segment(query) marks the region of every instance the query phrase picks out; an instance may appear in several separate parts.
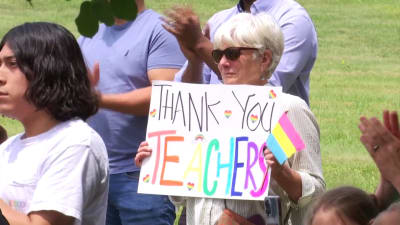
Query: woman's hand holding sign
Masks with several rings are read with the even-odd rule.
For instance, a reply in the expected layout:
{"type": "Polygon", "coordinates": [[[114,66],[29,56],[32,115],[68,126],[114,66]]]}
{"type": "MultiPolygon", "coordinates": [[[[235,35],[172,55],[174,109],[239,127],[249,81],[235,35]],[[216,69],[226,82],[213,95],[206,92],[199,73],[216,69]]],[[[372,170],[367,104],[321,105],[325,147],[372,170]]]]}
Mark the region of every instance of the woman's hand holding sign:
{"type": "Polygon", "coordinates": [[[276,177],[284,168],[284,164],[281,165],[274,156],[272,152],[265,146],[264,151],[264,155],[265,161],[267,164],[271,169],[271,173],[272,177],[276,177]]]}
{"type": "Polygon", "coordinates": [[[264,157],[266,162],[271,169],[271,175],[274,180],[276,180],[279,185],[285,190],[292,201],[297,202],[300,197],[301,197],[302,193],[302,181],[300,175],[295,171],[288,167],[287,163],[280,164],[271,151],[266,147],[264,149],[264,157]]]}
{"type": "Polygon", "coordinates": [[[151,156],[152,152],[152,148],[149,145],[147,141],[142,141],[138,149],[138,151],[135,157],[135,163],[137,167],[141,167],[143,160],[151,156]]]}

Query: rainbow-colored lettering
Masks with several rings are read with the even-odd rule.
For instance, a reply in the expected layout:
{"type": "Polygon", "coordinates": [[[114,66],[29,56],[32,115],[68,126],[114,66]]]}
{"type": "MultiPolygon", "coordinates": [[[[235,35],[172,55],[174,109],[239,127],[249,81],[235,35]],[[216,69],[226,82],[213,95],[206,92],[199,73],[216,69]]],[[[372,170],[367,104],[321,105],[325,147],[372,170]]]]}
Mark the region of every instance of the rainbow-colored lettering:
{"type": "MultiPolygon", "coordinates": [[[[156,160],[153,166],[153,175],[151,183],[149,174],[143,177],[143,181],[149,185],[158,185],[161,187],[180,187],[187,191],[194,193],[201,193],[205,196],[212,197],[223,192],[223,196],[232,197],[252,196],[252,198],[259,198],[265,194],[268,189],[269,181],[269,172],[262,153],[265,145],[265,143],[257,144],[246,136],[230,137],[228,149],[220,149],[222,140],[215,138],[209,141],[197,142],[196,146],[190,158],[186,158],[186,161],[181,161],[181,156],[168,153],[171,151],[177,153],[176,149],[170,149],[171,142],[176,146],[180,143],[184,143],[184,137],[177,135],[175,130],[166,130],[162,131],[148,132],[148,138],[157,140],[156,147],[153,152],[156,156],[156,160]],[[185,165],[182,169],[182,176],[178,176],[179,172],[174,174],[170,172],[179,165],[185,165]],[[262,179],[256,179],[260,174],[264,175],[262,179]],[[222,158],[222,150],[226,156],[222,158]]],[[[158,193],[168,189],[158,189],[158,193]]],[[[150,186],[146,186],[146,191],[150,190],[150,186]]]]}

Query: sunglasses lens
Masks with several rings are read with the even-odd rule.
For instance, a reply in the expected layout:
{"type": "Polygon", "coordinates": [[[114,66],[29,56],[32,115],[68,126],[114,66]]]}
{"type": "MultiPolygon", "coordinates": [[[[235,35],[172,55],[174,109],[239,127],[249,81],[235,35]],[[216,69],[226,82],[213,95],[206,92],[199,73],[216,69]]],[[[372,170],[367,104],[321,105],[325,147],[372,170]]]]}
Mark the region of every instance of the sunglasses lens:
{"type": "Polygon", "coordinates": [[[218,49],[212,51],[212,56],[216,63],[219,63],[223,56],[224,55],[229,60],[233,61],[237,60],[240,56],[241,54],[241,50],[249,49],[250,50],[256,50],[256,48],[240,47],[231,47],[224,50],[220,50],[218,49]]]}
{"type": "Polygon", "coordinates": [[[233,61],[238,59],[240,56],[240,49],[238,48],[228,48],[224,50],[224,51],[226,58],[233,61]]]}
{"type": "Polygon", "coordinates": [[[212,52],[212,56],[216,63],[219,63],[224,53],[224,51],[220,50],[213,50],[212,52]]]}

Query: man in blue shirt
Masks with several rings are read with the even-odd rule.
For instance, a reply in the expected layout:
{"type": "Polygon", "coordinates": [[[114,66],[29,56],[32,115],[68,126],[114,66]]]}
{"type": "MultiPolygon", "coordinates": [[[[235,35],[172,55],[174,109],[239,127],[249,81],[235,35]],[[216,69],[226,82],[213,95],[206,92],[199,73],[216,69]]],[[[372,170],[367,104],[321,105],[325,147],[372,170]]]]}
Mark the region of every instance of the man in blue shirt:
{"type": "Polygon", "coordinates": [[[106,225],[149,224],[173,224],[175,213],[174,207],[166,196],[161,196],[137,194],[139,171],[133,161],[140,142],[146,139],[147,117],[151,94],[151,84],[153,80],[172,80],[175,74],[183,64],[185,59],[179,49],[179,45],[174,36],[165,31],[161,24],[160,15],[150,9],[145,8],[144,0],[136,0],[138,15],[134,21],[126,21],[119,19],[115,19],[115,25],[109,27],[103,24],[100,25],[98,33],[92,38],[80,37],[78,41],[80,45],[88,67],[93,69],[98,62],[100,69],[100,79],[96,87],[99,92],[101,110],[87,121],[101,135],[107,147],[110,169],[110,186],[106,225]]]}
{"type": "Polygon", "coordinates": [[[198,18],[190,9],[184,8],[180,8],[167,14],[166,24],[164,26],[167,30],[176,36],[188,61],[185,65],[175,77],[175,81],[190,82],[217,83],[221,82],[218,76],[219,72],[211,56],[213,36],[220,25],[236,14],[243,12],[248,12],[255,14],[262,12],[267,12],[274,18],[281,28],[284,35],[284,52],[279,64],[269,81],[273,86],[282,86],[284,92],[299,96],[309,105],[309,76],[317,55],[317,36],[313,23],[305,9],[298,3],[292,0],[240,0],[237,5],[229,9],[223,10],[213,15],[207,23],[204,34],[209,34],[209,39],[201,33],[198,18]],[[201,65],[203,61],[208,65],[201,65]]]}

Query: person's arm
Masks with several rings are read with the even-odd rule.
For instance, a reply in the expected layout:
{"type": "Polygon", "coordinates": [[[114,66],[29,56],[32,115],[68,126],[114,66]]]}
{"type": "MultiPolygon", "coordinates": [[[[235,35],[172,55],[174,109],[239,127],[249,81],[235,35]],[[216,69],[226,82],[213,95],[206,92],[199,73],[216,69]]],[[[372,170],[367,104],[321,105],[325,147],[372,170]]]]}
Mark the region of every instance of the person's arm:
{"type": "Polygon", "coordinates": [[[73,225],[75,218],[67,216],[56,211],[42,211],[32,212],[27,215],[14,210],[3,201],[0,198],[0,208],[4,216],[8,221],[10,225],[73,225]]]}
{"type": "MultiPolygon", "coordinates": [[[[379,208],[382,210],[387,208],[399,194],[399,191],[396,191],[392,184],[381,176],[380,182],[375,192],[375,197],[379,208]]],[[[390,112],[386,110],[384,110],[383,115],[383,121],[386,128],[396,137],[400,140],[400,133],[398,117],[397,112],[390,112]]],[[[399,187],[399,184],[395,186],[399,187]]]]}
{"type": "MultiPolygon", "coordinates": [[[[109,109],[124,113],[136,115],[141,116],[147,115],[149,111],[150,100],[151,96],[151,92],[152,86],[138,89],[129,92],[118,94],[99,94],[100,102],[100,107],[109,109]]],[[[173,80],[173,78],[178,69],[153,69],[148,71],[148,74],[150,81],[159,80],[173,80]]]]}
{"type": "Polygon", "coordinates": [[[302,195],[302,183],[301,176],[294,170],[285,164],[281,165],[279,163],[270,151],[271,150],[265,148],[264,153],[267,164],[271,167],[271,176],[281,187],[288,195],[290,199],[294,202],[298,201],[302,195]]]}
{"type": "Polygon", "coordinates": [[[380,182],[377,187],[376,192],[375,190],[374,196],[377,205],[380,210],[384,210],[391,204],[398,194],[398,192],[396,190],[390,182],[381,177],[380,182]]]}
{"type": "Polygon", "coordinates": [[[201,29],[198,17],[191,8],[185,7],[176,7],[166,13],[167,18],[164,19],[165,23],[163,26],[165,29],[176,37],[182,50],[189,62],[187,69],[182,76],[181,80],[184,82],[199,83],[202,79],[202,73],[201,75],[202,67],[198,64],[204,62],[219,76],[220,73],[217,65],[213,59],[211,53],[213,49],[213,46],[210,40],[209,33],[209,27],[206,25],[203,33],[201,29]]]}
{"type": "Polygon", "coordinates": [[[190,83],[199,83],[199,84],[203,83],[203,73],[202,75],[203,67],[203,62],[200,60],[194,59],[196,60],[188,60],[187,64],[181,78],[181,82],[190,83]]]}
{"type": "MultiPolygon", "coordinates": [[[[359,128],[361,132],[360,140],[367,150],[371,156],[378,168],[383,178],[391,183],[398,192],[400,192],[400,176],[397,175],[400,174],[400,139],[397,137],[376,118],[374,117],[369,119],[363,116],[360,119],[360,123],[359,128]]],[[[397,113],[394,114],[397,121],[397,113]]],[[[397,124],[395,129],[399,130],[398,129],[398,124],[397,124]]]]}
{"type": "MultiPolygon", "coordinates": [[[[213,45],[210,40],[208,36],[208,38],[204,35],[202,35],[199,39],[199,40],[194,47],[194,50],[202,61],[207,64],[208,67],[220,78],[221,78],[220,72],[218,68],[218,64],[213,60],[211,52],[213,51],[213,45]]],[[[206,32],[210,32],[208,31],[207,31],[209,28],[207,24],[206,27],[206,32]]]]}
{"type": "Polygon", "coordinates": [[[287,115],[294,127],[302,138],[306,148],[292,156],[285,164],[281,165],[274,159],[274,166],[270,161],[269,163],[272,169],[272,176],[286,193],[291,201],[301,207],[309,203],[313,196],[323,192],[325,188],[325,183],[322,174],[322,167],[320,151],[319,136],[319,128],[316,120],[306,103],[299,98],[291,96],[294,101],[289,101],[292,99],[281,99],[288,102],[289,106],[287,115]]]}
{"type": "MultiPolygon", "coordinates": [[[[60,162],[68,164],[70,161],[64,159],[66,158],[59,157],[55,154],[49,153],[46,163],[42,165],[42,175],[36,186],[32,200],[30,204],[30,211],[26,214],[18,211],[14,209],[1,199],[0,200],[0,208],[4,216],[8,221],[10,225],[70,225],[74,224],[75,218],[64,214],[57,209],[70,209],[66,205],[60,208],[52,206],[60,206],[66,201],[57,197],[64,196],[69,196],[71,193],[58,193],[64,190],[57,188],[57,185],[64,186],[62,181],[68,182],[69,177],[64,174],[75,174],[71,172],[71,170],[61,169],[63,164],[57,163],[60,162]],[[52,194],[57,193],[57,196],[52,194]],[[49,181],[51,176],[51,182],[49,181]]],[[[72,170],[77,167],[69,166],[72,170]]],[[[80,154],[77,158],[83,158],[80,154]]],[[[58,152],[56,149],[52,152],[58,152]]],[[[66,157],[69,159],[73,157],[66,157]]],[[[82,151],[77,152],[81,153],[82,151]]]]}
{"type": "MultiPolygon", "coordinates": [[[[173,80],[175,74],[184,63],[185,59],[182,53],[179,49],[179,45],[176,39],[162,27],[161,22],[154,27],[154,28],[149,46],[149,51],[147,58],[147,75],[150,83],[155,80],[166,80],[170,81],[173,80]]],[[[109,109],[124,113],[133,114],[139,116],[143,116],[148,114],[151,95],[151,86],[133,90],[125,93],[115,94],[101,94],[100,99],[100,106],[109,109]]]]}
{"type": "Polygon", "coordinates": [[[383,114],[383,124],[376,118],[371,118],[369,119],[363,116],[360,119],[359,128],[361,132],[360,140],[367,150],[377,166],[380,172],[381,177],[381,181],[375,193],[375,196],[379,207],[383,208],[389,204],[393,200],[393,196],[397,193],[400,193],[400,178],[398,175],[400,172],[400,131],[397,112],[390,112],[385,110],[383,114]]]}
{"type": "Polygon", "coordinates": [[[280,25],[284,36],[284,52],[277,67],[269,81],[273,86],[282,86],[284,92],[287,92],[294,84],[301,74],[303,69],[307,66],[312,67],[316,57],[317,39],[316,41],[315,30],[311,20],[304,16],[299,15],[288,19],[285,23],[280,25]],[[307,65],[307,63],[312,63],[312,65],[307,65]]]}

